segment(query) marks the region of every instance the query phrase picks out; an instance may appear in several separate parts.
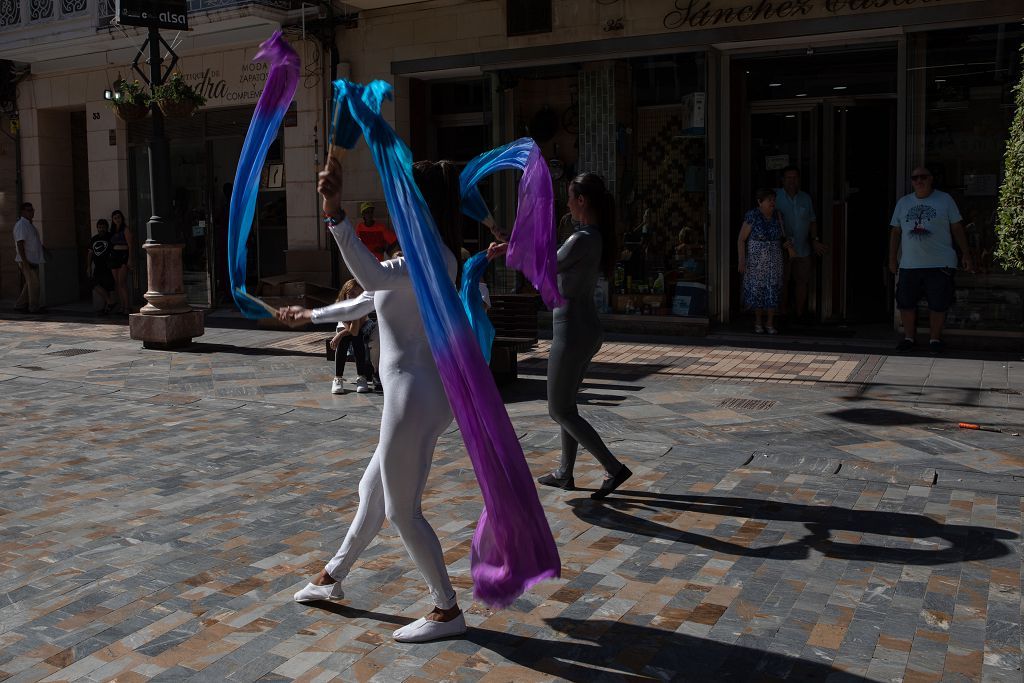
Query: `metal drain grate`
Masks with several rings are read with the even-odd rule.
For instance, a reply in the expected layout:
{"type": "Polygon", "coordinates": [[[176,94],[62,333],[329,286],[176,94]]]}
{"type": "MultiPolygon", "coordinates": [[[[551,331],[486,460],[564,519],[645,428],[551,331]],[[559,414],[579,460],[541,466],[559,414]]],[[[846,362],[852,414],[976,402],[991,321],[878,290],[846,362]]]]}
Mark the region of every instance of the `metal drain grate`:
{"type": "Polygon", "coordinates": [[[734,398],[728,398],[723,400],[719,403],[719,407],[745,411],[765,411],[770,409],[775,406],[777,402],[773,400],[762,400],[734,398]]]}
{"type": "Polygon", "coordinates": [[[100,350],[72,348],[53,352],[46,353],[45,355],[49,356],[70,357],[87,354],[98,352],[100,350]]]}

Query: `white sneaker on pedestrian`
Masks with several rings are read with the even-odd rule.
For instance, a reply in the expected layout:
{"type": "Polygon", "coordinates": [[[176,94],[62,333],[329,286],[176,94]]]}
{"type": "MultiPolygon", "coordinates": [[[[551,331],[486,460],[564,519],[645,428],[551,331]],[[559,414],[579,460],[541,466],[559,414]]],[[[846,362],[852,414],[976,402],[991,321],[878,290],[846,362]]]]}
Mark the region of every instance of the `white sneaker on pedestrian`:
{"type": "Polygon", "coordinates": [[[370,389],[367,381],[365,377],[359,376],[356,380],[355,385],[357,393],[369,393],[370,389]]]}
{"type": "Polygon", "coordinates": [[[331,393],[337,395],[344,394],[345,390],[344,386],[343,379],[339,377],[335,377],[332,382],[331,393]]]}
{"type": "Polygon", "coordinates": [[[461,612],[458,616],[446,622],[434,621],[421,618],[393,632],[393,637],[397,642],[416,643],[426,642],[443,638],[453,637],[465,634],[467,630],[464,616],[461,612]]]}

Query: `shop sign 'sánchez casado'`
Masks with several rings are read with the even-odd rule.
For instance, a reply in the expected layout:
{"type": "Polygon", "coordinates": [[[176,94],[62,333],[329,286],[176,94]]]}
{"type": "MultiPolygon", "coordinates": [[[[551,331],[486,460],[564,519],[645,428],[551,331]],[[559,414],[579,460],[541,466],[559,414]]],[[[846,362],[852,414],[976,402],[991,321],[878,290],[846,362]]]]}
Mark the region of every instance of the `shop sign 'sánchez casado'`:
{"type": "MultiPolygon", "coordinates": [[[[887,10],[906,9],[945,1],[943,0],[738,0],[674,0],[673,9],[663,17],[663,24],[666,29],[682,30],[762,23],[773,21],[848,15],[887,10]]],[[[947,4],[953,2],[973,0],[945,0],[947,4]]]]}

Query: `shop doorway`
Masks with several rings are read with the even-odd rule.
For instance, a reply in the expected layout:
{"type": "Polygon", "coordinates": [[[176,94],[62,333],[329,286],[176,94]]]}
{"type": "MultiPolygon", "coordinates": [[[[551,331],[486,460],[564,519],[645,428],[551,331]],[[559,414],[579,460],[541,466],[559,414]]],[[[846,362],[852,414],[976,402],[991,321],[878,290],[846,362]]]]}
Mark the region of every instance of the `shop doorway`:
{"type": "MultiPolygon", "coordinates": [[[[892,321],[892,277],[887,273],[888,224],[895,198],[898,151],[895,47],[830,52],[815,59],[807,51],[734,61],[732,75],[741,85],[733,94],[734,110],[733,130],[741,144],[732,146],[733,184],[741,192],[732,203],[730,225],[733,245],[745,212],[753,207],[756,189],[781,187],[781,171],[789,165],[800,168],[801,188],[811,196],[817,219],[817,230],[830,251],[816,260],[808,287],[808,306],[813,322],[865,325],[892,321]]],[[[742,278],[735,270],[735,254],[730,282],[732,318],[743,321],[742,278]]],[[[793,294],[790,290],[788,308],[792,308],[793,294]]]]}
{"type": "MultiPolygon", "coordinates": [[[[227,234],[230,196],[244,139],[241,132],[251,116],[251,108],[208,111],[184,121],[169,120],[167,130],[170,139],[171,193],[171,216],[182,251],[183,278],[186,300],[190,305],[201,308],[213,308],[230,301],[227,262],[227,234]]],[[[287,237],[285,187],[282,137],[280,133],[271,145],[263,171],[254,219],[247,246],[246,289],[256,292],[260,278],[284,274],[287,237]]],[[[148,149],[145,145],[149,132],[149,119],[129,125],[133,224],[140,228],[136,233],[140,245],[145,240],[146,224],[150,215],[148,149]]]]}

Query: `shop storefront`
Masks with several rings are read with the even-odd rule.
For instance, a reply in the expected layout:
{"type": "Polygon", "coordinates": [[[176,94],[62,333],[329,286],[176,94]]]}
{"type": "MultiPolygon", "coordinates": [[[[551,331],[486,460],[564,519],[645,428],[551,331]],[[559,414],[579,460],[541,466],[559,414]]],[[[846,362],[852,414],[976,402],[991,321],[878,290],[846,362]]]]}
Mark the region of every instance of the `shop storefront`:
{"type": "MultiPolygon", "coordinates": [[[[181,244],[186,299],[191,306],[209,308],[231,301],[227,270],[227,231],[230,197],[244,138],[268,73],[267,63],[251,61],[253,49],[185,57],[178,70],[186,81],[207,98],[206,104],[188,119],[167,119],[165,129],[170,148],[171,187],[171,218],[181,244]]],[[[301,135],[309,140],[299,155],[308,157],[308,163],[285,164],[285,139],[291,134],[298,138],[298,108],[317,111],[320,88],[300,90],[268,152],[261,176],[257,205],[248,245],[247,288],[256,292],[262,279],[285,275],[288,271],[289,231],[288,183],[290,170],[296,182],[308,184],[312,176],[315,128],[301,135]]],[[[145,226],[150,210],[148,142],[151,124],[149,118],[127,124],[128,162],[132,216],[135,225],[145,226]]],[[[320,279],[329,281],[329,270],[320,279]]]]}
{"type": "MultiPolygon", "coordinates": [[[[356,79],[373,77],[386,67],[395,79],[399,97],[394,119],[401,133],[421,126],[402,109],[403,93],[451,87],[453,83],[488,81],[489,145],[531,134],[541,145],[554,177],[556,201],[565,201],[565,181],[582,170],[605,176],[617,199],[618,266],[606,273],[595,295],[611,326],[676,329],[692,332],[695,325],[732,324],[746,330],[737,269],[736,236],[757,187],[778,187],[783,166],[800,166],[804,189],[811,194],[828,253],[818,261],[811,281],[810,308],[819,325],[880,327],[893,326],[892,279],[887,272],[888,226],[896,199],[909,191],[909,171],[917,162],[932,165],[937,187],[952,194],[960,206],[981,273],[959,276],[951,328],[1020,333],[1024,277],[1002,271],[992,262],[993,218],[1008,125],[1013,113],[1011,88],[1020,79],[1021,13],[1009,2],[802,2],[753,5],[681,2],[551,3],[551,25],[526,32],[505,9],[514,3],[436,3],[361,12],[359,28],[341,32],[338,41],[356,79]],[[448,43],[427,39],[434,24],[456,28],[448,43]],[[400,48],[377,49],[385,29],[404,38],[400,48]],[[359,49],[344,50],[350,31],[366,32],[359,49]]],[[[510,220],[515,196],[511,182],[493,188],[497,207],[510,220]]],[[[496,287],[523,285],[497,273],[496,287]]]]}

